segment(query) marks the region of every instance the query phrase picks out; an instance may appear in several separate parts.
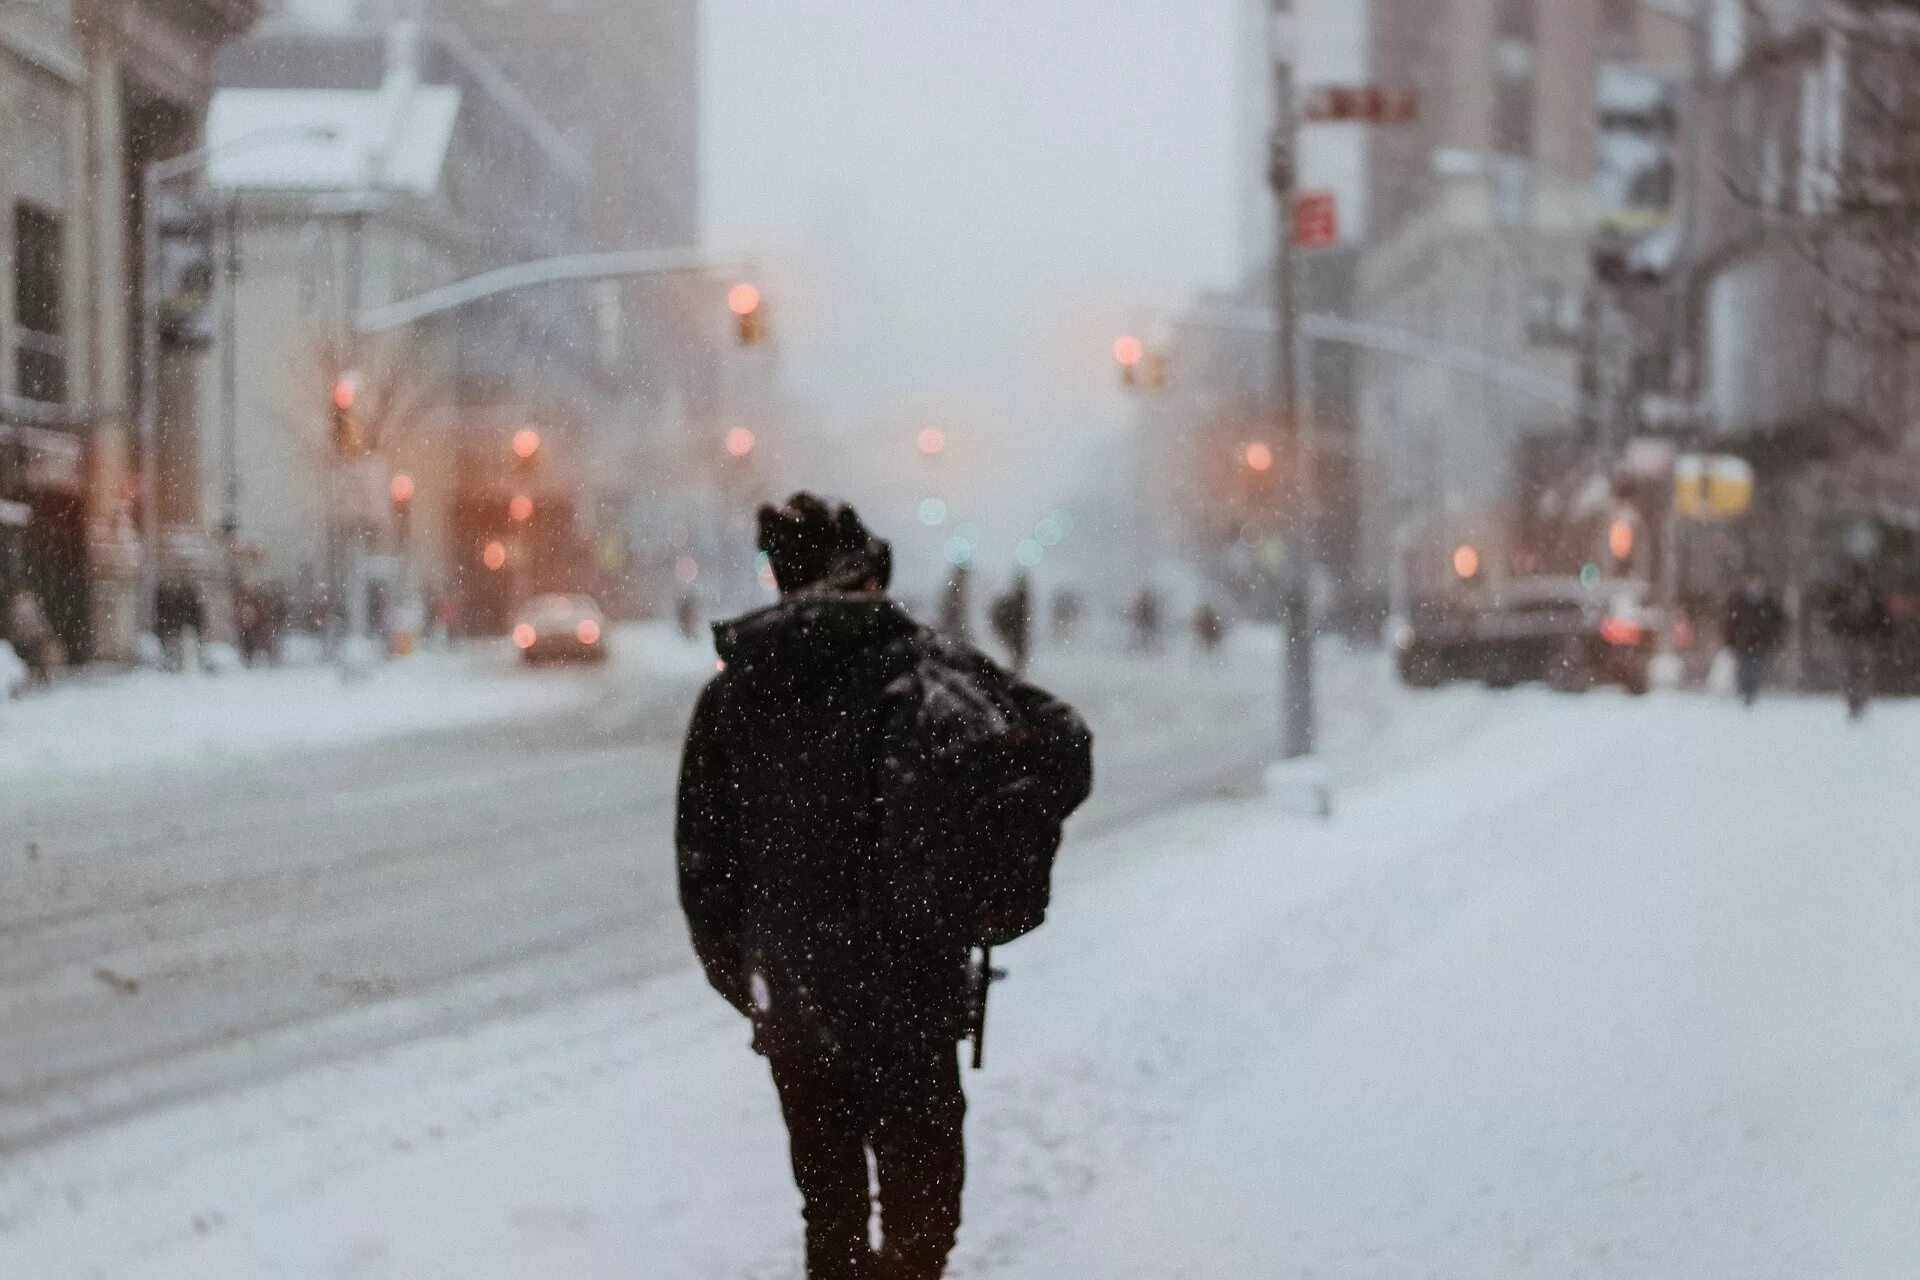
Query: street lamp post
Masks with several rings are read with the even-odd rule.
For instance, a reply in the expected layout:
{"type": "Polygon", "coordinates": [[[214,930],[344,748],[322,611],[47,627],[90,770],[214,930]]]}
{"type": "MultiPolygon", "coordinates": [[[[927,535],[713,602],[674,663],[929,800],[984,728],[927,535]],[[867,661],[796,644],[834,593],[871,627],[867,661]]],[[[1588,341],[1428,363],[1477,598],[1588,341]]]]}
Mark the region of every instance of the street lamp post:
{"type": "Polygon", "coordinates": [[[1295,533],[1285,561],[1281,605],[1283,687],[1281,753],[1284,760],[1311,756],[1316,745],[1313,645],[1310,592],[1315,536],[1311,507],[1316,499],[1310,460],[1302,428],[1298,340],[1298,257],[1295,242],[1295,193],[1298,164],[1298,134],[1293,67],[1296,33],[1293,0],[1274,0],[1272,25],[1275,117],[1269,152],[1268,178],[1276,200],[1278,241],[1275,264],[1278,406],[1291,464],[1286,489],[1290,496],[1289,522],[1295,533]]]}

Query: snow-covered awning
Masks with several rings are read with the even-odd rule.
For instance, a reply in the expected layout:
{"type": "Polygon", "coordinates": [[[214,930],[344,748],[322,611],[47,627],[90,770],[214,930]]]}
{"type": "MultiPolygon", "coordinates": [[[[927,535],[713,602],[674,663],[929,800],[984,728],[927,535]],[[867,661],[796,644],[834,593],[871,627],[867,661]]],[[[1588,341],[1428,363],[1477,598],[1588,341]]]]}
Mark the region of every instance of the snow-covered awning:
{"type": "Polygon", "coordinates": [[[460,104],[459,88],[401,83],[375,90],[223,89],[216,93],[208,115],[211,185],[224,190],[297,191],[387,190],[427,195],[437,191],[460,104]]]}

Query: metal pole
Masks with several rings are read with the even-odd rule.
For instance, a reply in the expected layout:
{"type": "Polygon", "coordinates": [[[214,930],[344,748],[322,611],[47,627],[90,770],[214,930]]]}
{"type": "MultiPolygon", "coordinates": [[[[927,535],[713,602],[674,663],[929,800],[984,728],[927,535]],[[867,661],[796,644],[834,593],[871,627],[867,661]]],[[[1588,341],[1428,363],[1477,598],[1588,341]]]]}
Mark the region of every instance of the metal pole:
{"type": "Polygon", "coordinates": [[[151,163],[142,170],[140,294],[139,326],[140,394],[138,433],[140,451],[141,551],[138,616],[143,630],[152,633],[158,624],[155,614],[159,576],[159,517],[158,513],[160,470],[158,454],[158,288],[157,284],[159,172],[151,163]]]}
{"type": "Polygon", "coordinates": [[[224,470],[223,509],[221,523],[230,614],[238,638],[241,593],[237,554],[237,536],[239,525],[240,475],[238,455],[237,404],[237,290],[240,276],[239,199],[234,195],[226,204],[222,294],[220,380],[221,384],[221,429],[224,470]]]}
{"type": "Polygon", "coordinates": [[[1270,145],[1268,177],[1276,199],[1277,242],[1275,268],[1277,334],[1278,402],[1282,430],[1291,446],[1283,455],[1291,460],[1287,522],[1294,532],[1286,559],[1281,605],[1283,686],[1281,754],[1286,760],[1310,756],[1315,748],[1315,708],[1310,588],[1315,545],[1313,460],[1310,442],[1301,422],[1298,283],[1294,198],[1297,179],[1298,140],[1293,67],[1297,36],[1292,0],[1274,0],[1273,43],[1275,86],[1275,119],[1270,145]]]}

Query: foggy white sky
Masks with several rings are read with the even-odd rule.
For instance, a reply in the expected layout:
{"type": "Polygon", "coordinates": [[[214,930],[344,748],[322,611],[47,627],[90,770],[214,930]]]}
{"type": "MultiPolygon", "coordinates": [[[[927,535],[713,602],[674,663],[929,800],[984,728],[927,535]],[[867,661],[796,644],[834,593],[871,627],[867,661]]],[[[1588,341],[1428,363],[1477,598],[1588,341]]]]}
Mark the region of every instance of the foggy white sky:
{"type": "Polygon", "coordinates": [[[1229,285],[1239,258],[1240,147],[1235,103],[1240,0],[979,0],[963,5],[891,4],[865,0],[709,0],[705,7],[703,199],[712,242],[767,250],[787,380],[831,420],[912,474],[911,431],[927,421],[944,425],[956,443],[943,484],[962,502],[1000,497],[1010,519],[1051,499],[1088,440],[1126,420],[1107,357],[1113,335],[1174,307],[1195,287],[1229,285]]]}

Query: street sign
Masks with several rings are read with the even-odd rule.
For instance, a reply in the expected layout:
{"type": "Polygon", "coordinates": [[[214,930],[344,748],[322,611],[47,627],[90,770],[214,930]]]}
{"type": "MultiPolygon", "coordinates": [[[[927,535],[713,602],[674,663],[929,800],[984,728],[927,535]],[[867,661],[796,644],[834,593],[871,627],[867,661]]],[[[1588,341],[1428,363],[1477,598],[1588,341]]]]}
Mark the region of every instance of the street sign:
{"type": "Polygon", "coordinates": [[[1723,455],[1686,454],[1677,458],[1674,467],[1674,502],[1676,513],[1685,518],[1700,520],[1731,520],[1748,513],[1754,500],[1755,478],[1752,466],[1742,458],[1723,455]]]}
{"type": "Polygon", "coordinates": [[[1418,115],[1418,96],[1414,90],[1389,91],[1377,86],[1338,86],[1319,88],[1308,92],[1302,107],[1302,119],[1307,123],[1340,123],[1401,124],[1413,121],[1418,115]]]}
{"type": "Polygon", "coordinates": [[[1331,191],[1309,191],[1299,193],[1295,200],[1295,244],[1302,249],[1323,249],[1336,247],[1339,242],[1336,197],[1331,191]]]}

